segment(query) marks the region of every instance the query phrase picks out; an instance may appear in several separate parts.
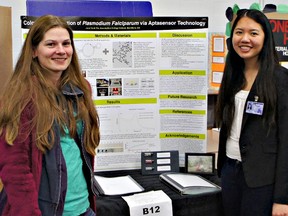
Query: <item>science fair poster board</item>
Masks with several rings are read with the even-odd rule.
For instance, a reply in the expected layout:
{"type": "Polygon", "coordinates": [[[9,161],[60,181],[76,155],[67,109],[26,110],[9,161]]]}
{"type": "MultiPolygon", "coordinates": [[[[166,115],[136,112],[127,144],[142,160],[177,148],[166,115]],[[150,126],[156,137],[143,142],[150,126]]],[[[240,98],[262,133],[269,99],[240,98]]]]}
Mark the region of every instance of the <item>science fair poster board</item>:
{"type": "Polygon", "coordinates": [[[283,13],[273,12],[271,13],[265,13],[265,14],[268,18],[270,22],[272,29],[275,42],[275,46],[279,59],[282,64],[288,68],[288,13],[283,13]]]}
{"type": "MultiPolygon", "coordinates": [[[[207,97],[208,81],[207,77],[208,51],[208,17],[162,17],[106,18],[64,17],[73,30],[76,49],[82,69],[83,74],[90,83],[93,90],[93,98],[100,117],[100,125],[101,141],[97,151],[95,162],[96,171],[128,169],[141,169],[141,151],[161,151],[178,150],[180,157],[180,166],[184,166],[184,152],[206,152],[207,140],[207,97]]],[[[29,29],[36,17],[22,16],[23,40],[29,29]]],[[[169,166],[163,164],[162,171],[170,171],[169,166]]]]}

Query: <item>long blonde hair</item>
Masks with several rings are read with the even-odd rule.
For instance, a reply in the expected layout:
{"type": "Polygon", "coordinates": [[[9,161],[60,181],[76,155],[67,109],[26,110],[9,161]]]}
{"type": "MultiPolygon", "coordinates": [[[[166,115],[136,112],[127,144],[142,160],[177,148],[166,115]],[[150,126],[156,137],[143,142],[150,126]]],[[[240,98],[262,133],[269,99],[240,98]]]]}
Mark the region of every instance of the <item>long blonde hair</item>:
{"type": "Polygon", "coordinates": [[[76,132],[76,122],[78,118],[85,122],[84,144],[85,148],[91,155],[95,155],[95,149],[99,144],[100,139],[99,130],[99,118],[92,99],[90,86],[81,73],[80,67],[74,44],[72,31],[64,19],[51,15],[45,15],[37,19],[32,26],[28,33],[13,73],[1,97],[0,108],[0,136],[5,130],[5,139],[8,144],[12,145],[19,133],[20,129],[19,127],[21,114],[28,105],[32,104],[33,110],[30,131],[36,130],[36,146],[43,152],[52,148],[55,138],[55,133],[53,130],[53,125],[55,121],[62,127],[66,125],[69,129],[71,136],[75,136],[76,132]],[[44,69],[39,63],[37,58],[33,58],[33,50],[36,49],[47,31],[56,27],[60,27],[66,29],[69,33],[73,49],[73,53],[71,63],[61,76],[58,88],[50,83],[45,77],[48,73],[47,69],[44,69]],[[74,117],[73,100],[66,100],[61,92],[62,87],[67,84],[71,86],[77,87],[83,91],[84,96],[76,99],[77,117],[74,117]],[[67,109],[67,113],[62,111],[67,109]]]}

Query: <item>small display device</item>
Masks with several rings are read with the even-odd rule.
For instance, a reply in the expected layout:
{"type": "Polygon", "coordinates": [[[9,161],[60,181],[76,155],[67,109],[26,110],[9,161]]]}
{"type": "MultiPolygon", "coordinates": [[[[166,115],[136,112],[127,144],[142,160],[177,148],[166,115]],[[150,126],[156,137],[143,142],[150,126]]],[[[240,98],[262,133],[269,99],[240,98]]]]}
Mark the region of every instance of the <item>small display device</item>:
{"type": "Polygon", "coordinates": [[[185,170],[187,173],[200,174],[206,174],[213,175],[215,171],[215,154],[213,153],[185,153],[185,170]]]}
{"type": "Polygon", "coordinates": [[[179,170],[179,155],[178,151],[151,151],[149,152],[142,152],[141,155],[141,167],[142,175],[157,174],[165,172],[178,172],[179,170]]]}

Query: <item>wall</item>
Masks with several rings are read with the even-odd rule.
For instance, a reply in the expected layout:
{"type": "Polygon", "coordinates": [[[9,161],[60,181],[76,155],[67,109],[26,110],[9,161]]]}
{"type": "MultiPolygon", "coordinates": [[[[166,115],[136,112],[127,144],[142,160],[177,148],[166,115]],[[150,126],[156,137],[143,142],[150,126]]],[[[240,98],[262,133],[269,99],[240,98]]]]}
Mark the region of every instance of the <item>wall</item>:
{"type": "MultiPolygon", "coordinates": [[[[0,5],[0,27],[2,31],[0,31],[0,39],[1,37],[0,44],[0,51],[1,49],[0,56],[1,61],[0,68],[0,78],[1,76],[0,83],[0,92],[1,92],[12,72],[12,51],[11,26],[11,8],[9,7],[1,7],[0,5]]],[[[1,181],[0,184],[1,186],[1,181]]]]}
{"type": "Polygon", "coordinates": [[[0,6],[4,6],[11,7],[12,9],[12,39],[13,61],[13,65],[15,65],[17,59],[22,45],[21,32],[21,23],[20,16],[26,14],[26,0],[13,0],[9,1],[5,0],[0,0],[0,6]]]}
{"type": "MultiPolygon", "coordinates": [[[[152,4],[154,16],[209,16],[209,32],[225,32],[227,20],[225,16],[225,11],[228,7],[232,7],[236,2],[240,8],[249,8],[251,4],[256,2],[263,6],[263,5],[268,4],[287,4],[287,0],[271,0],[267,1],[261,0],[237,0],[239,1],[232,0],[226,1],[228,0],[149,0],[152,4]]],[[[14,66],[17,59],[22,45],[21,32],[21,28],[20,15],[26,15],[26,0],[0,0],[0,6],[5,6],[12,7],[12,20],[13,50],[13,64],[14,66]]],[[[125,0],[130,1],[132,0],[125,0]]],[[[140,0],[133,0],[138,1],[140,0]]]]}

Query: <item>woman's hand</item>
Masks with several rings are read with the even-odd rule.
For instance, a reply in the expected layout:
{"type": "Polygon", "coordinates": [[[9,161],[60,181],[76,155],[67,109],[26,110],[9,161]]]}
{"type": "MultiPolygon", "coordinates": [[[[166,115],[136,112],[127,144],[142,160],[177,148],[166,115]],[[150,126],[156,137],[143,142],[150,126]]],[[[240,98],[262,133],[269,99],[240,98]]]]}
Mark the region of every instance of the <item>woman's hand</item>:
{"type": "Polygon", "coordinates": [[[288,216],[288,205],[286,204],[280,204],[274,203],[273,206],[272,212],[272,216],[288,216]]]}

